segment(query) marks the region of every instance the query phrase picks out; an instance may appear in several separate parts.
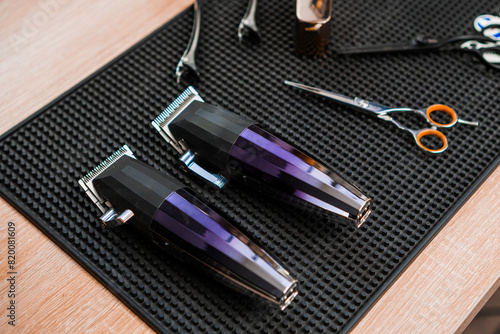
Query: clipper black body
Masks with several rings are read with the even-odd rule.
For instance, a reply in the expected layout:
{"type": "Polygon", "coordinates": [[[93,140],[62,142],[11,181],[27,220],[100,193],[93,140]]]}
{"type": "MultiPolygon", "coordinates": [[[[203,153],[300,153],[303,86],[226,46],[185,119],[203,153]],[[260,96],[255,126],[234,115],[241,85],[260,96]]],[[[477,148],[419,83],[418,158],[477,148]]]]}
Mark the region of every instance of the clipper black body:
{"type": "Polygon", "coordinates": [[[188,188],[167,175],[135,159],[129,148],[124,146],[90,173],[78,182],[89,196],[104,213],[100,220],[107,226],[117,226],[127,223],[159,246],[170,250],[183,260],[201,268],[219,278],[225,283],[244,291],[255,293],[279,305],[283,309],[288,306],[297,294],[296,280],[276,261],[235,227],[192,194],[188,188]]]}
{"type": "Polygon", "coordinates": [[[159,133],[181,154],[181,161],[192,171],[220,188],[224,187],[230,179],[235,179],[289,203],[299,205],[311,210],[323,213],[332,213],[360,226],[370,214],[372,201],[357,188],[329,169],[296,148],[261,128],[254,122],[222,108],[205,103],[193,88],[189,87],[162,113],[152,123],[159,133]]]}

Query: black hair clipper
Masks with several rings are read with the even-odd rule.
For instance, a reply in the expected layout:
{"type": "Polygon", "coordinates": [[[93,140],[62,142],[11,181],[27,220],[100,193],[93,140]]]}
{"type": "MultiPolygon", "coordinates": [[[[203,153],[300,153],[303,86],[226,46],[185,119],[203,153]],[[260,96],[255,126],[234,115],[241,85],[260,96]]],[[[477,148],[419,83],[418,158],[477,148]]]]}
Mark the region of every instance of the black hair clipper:
{"type": "Polygon", "coordinates": [[[359,227],[371,213],[372,201],[357,188],[323,165],[291,145],[264,130],[254,122],[220,107],[205,103],[193,87],[189,87],[151,123],[154,127],[181,156],[180,160],[191,171],[220,188],[224,187],[230,179],[235,179],[289,203],[297,204],[310,210],[335,214],[346,219],[359,227]]]}
{"type": "Polygon", "coordinates": [[[116,152],[79,181],[80,186],[103,213],[100,219],[106,226],[113,227],[128,224],[161,247],[168,249],[183,260],[207,271],[225,283],[240,290],[254,293],[279,305],[283,309],[288,306],[298,293],[296,280],[276,261],[235,227],[192,194],[188,188],[169,176],[135,159],[132,152],[126,145],[116,152]]]}

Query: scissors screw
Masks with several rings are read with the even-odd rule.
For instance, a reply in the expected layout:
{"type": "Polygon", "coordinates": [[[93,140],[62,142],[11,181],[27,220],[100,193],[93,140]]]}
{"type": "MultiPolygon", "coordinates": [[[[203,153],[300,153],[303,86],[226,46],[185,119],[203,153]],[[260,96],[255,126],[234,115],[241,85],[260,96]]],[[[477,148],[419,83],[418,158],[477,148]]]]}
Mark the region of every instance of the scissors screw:
{"type": "Polygon", "coordinates": [[[366,100],[362,100],[364,99],[358,101],[358,105],[363,108],[365,108],[369,106],[370,104],[370,102],[366,100]]]}
{"type": "Polygon", "coordinates": [[[417,35],[414,40],[414,44],[418,46],[425,45],[433,44],[437,42],[436,40],[423,35],[417,35]]]}

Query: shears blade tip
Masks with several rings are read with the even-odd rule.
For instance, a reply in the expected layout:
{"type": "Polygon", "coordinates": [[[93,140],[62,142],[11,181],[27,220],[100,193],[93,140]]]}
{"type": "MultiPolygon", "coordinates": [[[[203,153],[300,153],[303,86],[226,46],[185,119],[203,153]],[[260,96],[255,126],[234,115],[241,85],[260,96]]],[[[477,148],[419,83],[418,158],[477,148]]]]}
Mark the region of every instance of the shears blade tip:
{"type": "Polygon", "coordinates": [[[298,83],[286,80],[283,83],[290,86],[308,91],[317,93],[320,90],[317,88],[313,87],[298,83]]]}

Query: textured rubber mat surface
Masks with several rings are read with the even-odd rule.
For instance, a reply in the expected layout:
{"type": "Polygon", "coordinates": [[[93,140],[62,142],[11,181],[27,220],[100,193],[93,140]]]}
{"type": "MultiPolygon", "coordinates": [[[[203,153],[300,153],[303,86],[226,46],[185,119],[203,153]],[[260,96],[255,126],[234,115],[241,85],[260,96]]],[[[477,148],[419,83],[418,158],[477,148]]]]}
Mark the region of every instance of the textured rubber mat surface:
{"type": "MultiPolygon", "coordinates": [[[[494,1],[335,1],[329,56],[316,60],[298,57],[293,53],[294,1],[259,1],[258,16],[263,42],[259,47],[239,46],[235,29],[246,8],[246,1],[202,0],[202,27],[198,57],[201,82],[196,88],[205,100],[255,120],[273,132],[325,162],[374,199],[375,210],[360,230],[312,217],[233,184],[219,193],[179,168],[177,153],[151,128],[150,121],[185,89],[175,85],[174,68],[188,41],[192,22],[192,9],[187,10],[131,50],[1,138],[0,186],[1,194],[159,332],[325,332],[346,331],[355,323],[499,161],[500,145],[500,72],[485,67],[467,54],[453,52],[349,57],[334,56],[333,48],[410,40],[417,34],[444,37],[473,32],[473,18],[484,13],[499,14],[494,1]],[[301,283],[299,297],[284,313],[263,301],[234,293],[137,237],[128,227],[107,231],[100,226],[97,209],[78,187],[77,180],[124,144],[128,144],[139,159],[181,180],[279,259],[301,283]],[[424,107],[441,102],[454,108],[462,118],[482,122],[479,128],[462,125],[444,131],[451,145],[442,155],[422,154],[411,138],[398,132],[392,125],[340,105],[283,85],[285,78],[394,106],[424,107]]],[[[425,125],[410,117],[406,125],[421,126],[425,125]]]]}

